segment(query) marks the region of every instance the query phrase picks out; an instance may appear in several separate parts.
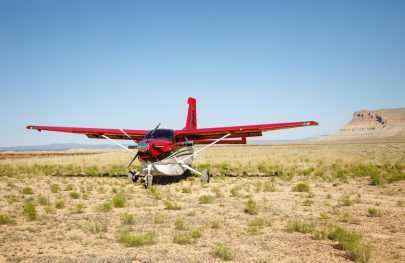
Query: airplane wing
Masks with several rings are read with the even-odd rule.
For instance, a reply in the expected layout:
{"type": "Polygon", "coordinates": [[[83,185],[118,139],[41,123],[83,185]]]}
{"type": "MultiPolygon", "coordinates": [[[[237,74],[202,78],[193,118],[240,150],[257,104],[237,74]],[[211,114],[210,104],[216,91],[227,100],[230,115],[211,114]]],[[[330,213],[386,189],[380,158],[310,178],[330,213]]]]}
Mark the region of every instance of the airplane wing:
{"type": "MultiPolygon", "coordinates": [[[[314,121],[306,121],[304,122],[295,122],[283,123],[267,124],[251,125],[241,126],[219,127],[212,128],[190,129],[185,129],[176,131],[177,135],[183,138],[187,138],[189,140],[205,140],[218,139],[224,136],[229,133],[232,134],[227,138],[243,138],[257,136],[261,136],[262,132],[283,129],[312,126],[319,125],[314,121]]],[[[226,140],[222,141],[226,143],[226,140]]]]}
{"type": "Polygon", "coordinates": [[[146,134],[149,130],[142,130],[120,129],[115,129],[93,128],[84,128],[66,127],[44,126],[38,126],[30,125],[25,128],[32,129],[40,131],[44,130],[48,131],[63,132],[69,133],[84,134],[90,138],[97,138],[104,139],[103,134],[111,139],[116,139],[133,140],[137,141],[142,139],[146,134]]]}

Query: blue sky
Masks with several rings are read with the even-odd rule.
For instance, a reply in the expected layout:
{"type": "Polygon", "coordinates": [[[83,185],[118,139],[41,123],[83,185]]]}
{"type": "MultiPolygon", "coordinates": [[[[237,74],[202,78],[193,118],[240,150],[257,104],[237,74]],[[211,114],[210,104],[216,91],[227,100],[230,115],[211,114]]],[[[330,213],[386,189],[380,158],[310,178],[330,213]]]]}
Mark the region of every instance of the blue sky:
{"type": "Polygon", "coordinates": [[[39,133],[24,129],[27,124],[90,127],[151,129],[160,121],[165,128],[184,128],[188,96],[197,97],[199,127],[206,127],[311,120],[317,120],[321,126],[265,133],[264,139],[295,139],[333,133],[349,121],[354,110],[405,107],[405,1],[12,1],[0,1],[0,70],[1,112],[0,146],[33,145],[61,142],[98,143],[106,141],[90,140],[82,135],[43,132],[39,133]]]}

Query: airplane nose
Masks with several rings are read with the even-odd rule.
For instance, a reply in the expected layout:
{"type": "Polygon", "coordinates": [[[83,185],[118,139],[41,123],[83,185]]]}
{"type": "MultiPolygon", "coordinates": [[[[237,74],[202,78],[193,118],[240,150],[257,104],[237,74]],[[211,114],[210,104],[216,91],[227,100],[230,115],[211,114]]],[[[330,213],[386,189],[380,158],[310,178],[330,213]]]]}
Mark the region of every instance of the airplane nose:
{"type": "Polygon", "coordinates": [[[145,142],[140,142],[137,146],[138,151],[141,152],[147,152],[149,149],[149,145],[145,142]]]}

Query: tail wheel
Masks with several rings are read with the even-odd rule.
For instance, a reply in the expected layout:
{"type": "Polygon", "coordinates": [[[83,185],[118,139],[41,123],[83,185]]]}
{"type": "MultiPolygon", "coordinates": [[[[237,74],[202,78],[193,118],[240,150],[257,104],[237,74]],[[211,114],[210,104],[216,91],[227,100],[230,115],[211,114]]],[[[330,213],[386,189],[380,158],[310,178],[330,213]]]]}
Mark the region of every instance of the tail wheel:
{"type": "Polygon", "coordinates": [[[202,183],[209,183],[211,175],[208,170],[204,170],[202,173],[201,178],[202,183]]]}
{"type": "Polygon", "coordinates": [[[137,173],[133,171],[129,171],[127,175],[128,175],[128,181],[131,183],[136,183],[139,178],[139,176],[135,174],[137,173]]]}

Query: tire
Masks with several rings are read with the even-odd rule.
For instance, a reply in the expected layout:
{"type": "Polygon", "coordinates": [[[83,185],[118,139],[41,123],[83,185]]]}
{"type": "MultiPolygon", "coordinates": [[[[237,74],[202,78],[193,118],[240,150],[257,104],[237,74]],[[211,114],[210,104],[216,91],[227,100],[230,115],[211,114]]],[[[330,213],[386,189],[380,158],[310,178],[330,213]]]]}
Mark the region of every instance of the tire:
{"type": "Polygon", "coordinates": [[[202,183],[209,183],[211,175],[209,174],[208,170],[204,170],[201,176],[201,179],[202,183]]]}
{"type": "Polygon", "coordinates": [[[151,175],[147,175],[145,179],[144,185],[146,189],[150,188],[152,185],[153,180],[153,176],[151,175]]]}

